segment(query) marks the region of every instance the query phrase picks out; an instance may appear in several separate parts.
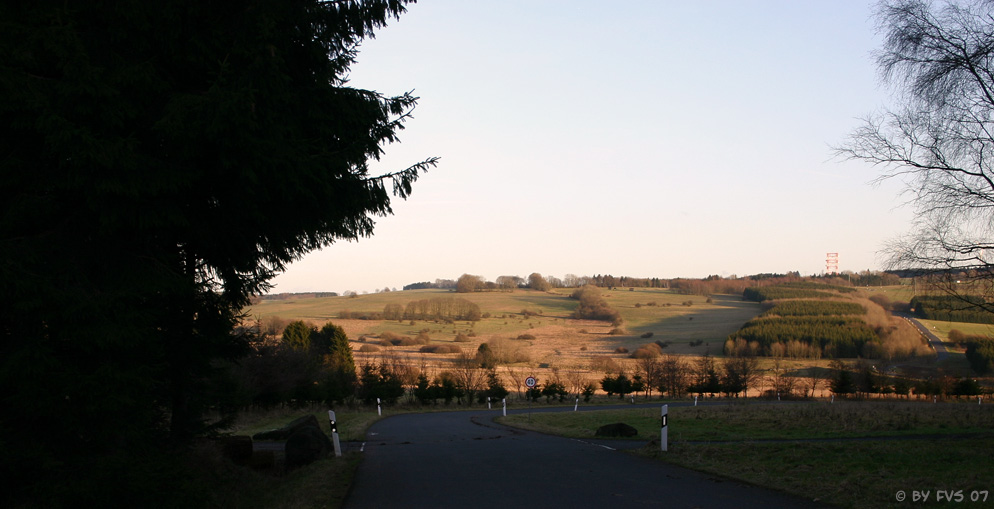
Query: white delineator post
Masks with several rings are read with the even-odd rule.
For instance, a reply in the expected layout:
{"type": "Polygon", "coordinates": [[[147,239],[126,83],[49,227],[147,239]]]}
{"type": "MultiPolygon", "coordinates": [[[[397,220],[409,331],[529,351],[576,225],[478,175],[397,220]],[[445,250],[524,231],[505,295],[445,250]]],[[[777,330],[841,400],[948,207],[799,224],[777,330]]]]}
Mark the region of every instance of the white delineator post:
{"type": "Polygon", "coordinates": [[[698,403],[698,396],[695,395],[694,398],[694,406],[696,407],[698,403]]]}
{"type": "Polygon", "coordinates": [[[661,451],[665,453],[668,449],[668,405],[662,405],[661,412],[661,451]]]}
{"type": "Polygon", "coordinates": [[[380,398],[377,398],[377,408],[378,416],[382,416],[381,407],[381,403],[380,398]]]}
{"type": "Polygon", "coordinates": [[[491,398],[488,396],[487,398],[488,410],[492,409],[491,402],[491,398]]]}
{"type": "Polygon", "coordinates": [[[578,409],[578,403],[579,399],[580,398],[576,397],[574,409],[575,413],[578,409]]]}
{"type": "Polygon", "coordinates": [[[329,416],[330,430],[331,430],[332,440],[336,457],[341,457],[342,453],[340,443],[339,435],[337,431],[337,426],[336,415],[334,411],[330,410],[328,412],[329,416]]]}
{"type": "Polygon", "coordinates": [[[504,398],[502,399],[503,411],[503,416],[505,416],[505,418],[507,414],[506,411],[506,398],[504,398]]]}

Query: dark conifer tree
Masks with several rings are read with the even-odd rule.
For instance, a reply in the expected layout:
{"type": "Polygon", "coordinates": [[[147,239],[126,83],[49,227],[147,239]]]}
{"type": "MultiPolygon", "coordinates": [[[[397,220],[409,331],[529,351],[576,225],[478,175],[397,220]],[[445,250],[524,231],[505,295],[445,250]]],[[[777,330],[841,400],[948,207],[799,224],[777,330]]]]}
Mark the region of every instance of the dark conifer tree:
{"type": "Polygon", "coordinates": [[[246,339],[231,332],[250,296],[266,290],[269,279],[305,253],[340,240],[371,235],[375,217],[391,213],[391,194],[406,199],[417,176],[437,161],[432,158],[384,176],[370,175],[368,163],[394,142],[417,101],[410,93],[394,97],[350,87],[345,79],[361,41],[405,11],[406,0],[205,2],[197,0],[162,2],[55,2],[43,1],[0,4],[0,111],[5,133],[0,138],[0,375],[2,475],[15,490],[4,494],[16,500],[30,496],[31,488],[54,478],[67,487],[92,455],[132,454],[170,438],[172,444],[212,430],[202,417],[215,393],[210,387],[219,359],[234,359],[246,353],[246,339]]]}

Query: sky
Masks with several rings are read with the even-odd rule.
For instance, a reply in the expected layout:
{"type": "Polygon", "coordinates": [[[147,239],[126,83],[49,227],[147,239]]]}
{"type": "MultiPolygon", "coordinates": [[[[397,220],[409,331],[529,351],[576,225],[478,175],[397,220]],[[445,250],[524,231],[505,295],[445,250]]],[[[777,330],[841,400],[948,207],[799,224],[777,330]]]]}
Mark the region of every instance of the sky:
{"type": "Polygon", "coordinates": [[[372,171],[387,174],[436,155],[440,163],[417,181],[409,200],[393,200],[394,215],[377,219],[374,236],[354,242],[339,242],[303,257],[274,279],[272,292],[369,291],[473,273],[492,281],[502,275],[595,275],[673,278],[797,271],[804,275],[824,273],[828,252],[838,252],[840,271],[884,270],[886,243],[909,229],[913,217],[900,181],[874,182],[882,169],[835,157],[832,152],[866,117],[892,103],[893,88],[882,82],[872,55],[881,45],[873,16],[874,2],[829,0],[635,1],[616,3],[575,0],[472,2],[461,0],[422,0],[363,44],[350,76],[352,86],[395,96],[411,90],[420,99],[412,120],[372,171]]]}

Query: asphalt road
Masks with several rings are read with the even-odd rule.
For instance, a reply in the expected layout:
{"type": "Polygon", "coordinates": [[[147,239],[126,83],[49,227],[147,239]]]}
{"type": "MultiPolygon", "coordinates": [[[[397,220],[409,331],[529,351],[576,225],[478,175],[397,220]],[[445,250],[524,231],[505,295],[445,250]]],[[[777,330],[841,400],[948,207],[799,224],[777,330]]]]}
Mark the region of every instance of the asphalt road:
{"type": "Polygon", "coordinates": [[[946,359],[949,354],[947,348],[940,338],[932,332],[923,324],[912,316],[905,314],[896,314],[907,320],[919,330],[927,339],[930,345],[937,355],[936,360],[940,362],[946,359]]]}
{"type": "MultiPolygon", "coordinates": [[[[663,462],[634,456],[618,450],[616,441],[586,441],[557,437],[505,427],[492,421],[501,411],[476,411],[396,415],[384,419],[371,426],[364,447],[364,457],[345,507],[353,509],[406,508],[568,507],[625,508],[629,507],[714,508],[822,507],[816,503],[793,496],[669,465],[663,462]]],[[[544,408],[540,411],[565,410],[544,408]]]]}

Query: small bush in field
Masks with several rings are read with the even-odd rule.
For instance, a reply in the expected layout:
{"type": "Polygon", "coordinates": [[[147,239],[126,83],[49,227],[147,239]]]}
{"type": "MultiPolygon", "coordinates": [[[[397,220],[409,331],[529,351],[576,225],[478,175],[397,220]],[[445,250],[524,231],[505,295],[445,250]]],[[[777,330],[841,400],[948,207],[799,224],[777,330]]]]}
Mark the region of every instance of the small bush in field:
{"type": "Polygon", "coordinates": [[[530,334],[522,334],[516,337],[516,339],[521,340],[533,340],[537,338],[534,335],[530,334]]]}
{"type": "Polygon", "coordinates": [[[643,333],[640,337],[644,339],[652,338],[651,337],[655,334],[652,332],[645,332],[647,333],[643,333]]]}
{"type": "Polygon", "coordinates": [[[454,341],[457,342],[468,342],[470,341],[469,336],[463,333],[459,333],[455,336],[454,341]]]}
{"type": "Polygon", "coordinates": [[[370,353],[375,352],[379,352],[381,349],[377,346],[370,344],[364,344],[359,348],[359,352],[370,353]]]}
{"type": "Polygon", "coordinates": [[[627,353],[630,351],[625,347],[617,347],[614,352],[617,353],[624,354],[622,353],[627,353]]]}
{"type": "Polygon", "coordinates": [[[582,346],[580,349],[580,351],[587,351],[587,346],[582,346]]]}
{"type": "Polygon", "coordinates": [[[628,334],[628,330],[623,327],[619,326],[614,328],[608,333],[611,335],[623,335],[628,334]]]}
{"type": "Polygon", "coordinates": [[[449,354],[454,353],[462,353],[462,350],[459,346],[450,344],[438,344],[436,345],[428,345],[422,346],[419,350],[420,353],[449,354]]]}
{"type": "Polygon", "coordinates": [[[617,372],[620,368],[619,364],[612,358],[607,356],[599,356],[592,359],[590,367],[592,371],[598,371],[606,373],[617,372]]]}
{"type": "Polygon", "coordinates": [[[640,346],[630,357],[637,359],[656,358],[662,354],[662,349],[657,343],[651,343],[640,346]]]}
{"type": "Polygon", "coordinates": [[[411,346],[424,345],[428,344],[429,340],[427,339],[427,335],[419,334],[419,336],[415,338],[411,338],[406,336],[399,341],[398,346],[411,346]]]}

